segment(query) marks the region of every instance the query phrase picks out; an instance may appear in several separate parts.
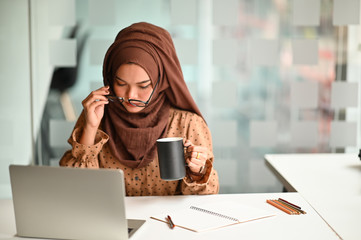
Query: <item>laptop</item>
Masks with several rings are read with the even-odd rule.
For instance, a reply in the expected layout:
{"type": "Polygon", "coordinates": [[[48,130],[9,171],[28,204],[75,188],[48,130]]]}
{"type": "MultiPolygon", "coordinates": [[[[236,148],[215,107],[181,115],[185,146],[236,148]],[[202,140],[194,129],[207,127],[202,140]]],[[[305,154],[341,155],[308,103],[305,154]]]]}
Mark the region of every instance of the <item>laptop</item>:
{"type": "Polygon", "coordinates": [[[17,233],[17,236],[26,237],[68,239],[128,239],[144,224],[145,220],[127,220],[125,209],[125,197],[124,176],[122,170],[98,169],[88,169],[42,166],[10,165],[10,175],[17,233]]]}

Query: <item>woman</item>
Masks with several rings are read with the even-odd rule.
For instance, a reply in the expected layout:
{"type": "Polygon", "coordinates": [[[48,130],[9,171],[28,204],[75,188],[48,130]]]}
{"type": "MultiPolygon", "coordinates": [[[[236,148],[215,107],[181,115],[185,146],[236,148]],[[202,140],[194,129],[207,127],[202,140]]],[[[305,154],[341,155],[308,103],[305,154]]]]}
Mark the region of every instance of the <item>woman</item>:
{"type": "Polygon", "coordinates": [[[213,159],[211,135],[208,128],[186,86],[172,40],[168,32],[160,27],[147,23],[136,23],[120,31],[115,40],[106,53],[103,66],[103,75],[104,87],[94,91],[82,102],[83,110],[68,141],[72,146],[72,150],[67,151],[60,161],[60,166],[96,168],[112,168],[124,170],[126,192],[128,196],[153,195],[199,194],[213,194],[218,193],[219,186],[217,173],[213,168],[213,159]],[[163,137],[181,137],[185,140],[186,152],[187,174],[184,179],[175,181],[165,181],[160,178],[156,147],[156,140],[163,137]]]}

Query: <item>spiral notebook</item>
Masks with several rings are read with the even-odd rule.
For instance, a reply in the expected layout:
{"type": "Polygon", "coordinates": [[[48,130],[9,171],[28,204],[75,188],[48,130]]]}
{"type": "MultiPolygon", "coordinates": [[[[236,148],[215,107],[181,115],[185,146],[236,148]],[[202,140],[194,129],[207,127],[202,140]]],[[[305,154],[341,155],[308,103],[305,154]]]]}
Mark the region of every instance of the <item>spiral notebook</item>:
{"type": "Polygon", "coordinates": [[[151,217],[153,219],[167,223],[166,217],[170,215],[175,226],[196,232],[200,232],[212,230],[228,226],[262,219],[274,216],[276,215],[264,210],[234,202],[220,202],[218,203],[214,203],[204,204],[200,206],[196,205],[192,205],[180,210],[167,212],[151,217]]]}

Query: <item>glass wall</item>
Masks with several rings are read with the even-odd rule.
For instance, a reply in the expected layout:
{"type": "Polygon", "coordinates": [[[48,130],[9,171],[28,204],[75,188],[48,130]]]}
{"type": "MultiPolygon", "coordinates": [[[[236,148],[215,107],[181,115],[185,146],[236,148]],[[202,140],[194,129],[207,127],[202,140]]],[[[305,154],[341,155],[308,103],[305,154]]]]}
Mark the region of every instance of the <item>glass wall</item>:
{"type": "Polygon", "coordinates": [[[121,29],[135,22],[145,21],[164,27],[172,35],[188,87],[206,119],[212,133],[216,168],[220,175],[221,193],[248,192],[267,192],[282,191],[282,186],[265,166],[263,156],[267,153],[294,153],[357,152],[359,147],[360,106],[359,101],[360,57],[359,46],[360,0],[137,0],[30,0],[32,79],[33,122],[36,164],[57,165],[64,151],[71,147],[66,142],[77,118],[82,110],[81,102],[89,93],[102,85],[102,63],[105,52],[121,29]]]}
{"type": "Polygon", "coordinates": [[[5,198],[10,196],[11,192],[8,166],[11,164],[28,164],[33,158],[32,123],[31,111],[32,101],[31,103],[30,59],[28,11],[29,7],[27,1],[21,1],[1,0],[0,3],[0,135],[0,198],[5,198]]]}

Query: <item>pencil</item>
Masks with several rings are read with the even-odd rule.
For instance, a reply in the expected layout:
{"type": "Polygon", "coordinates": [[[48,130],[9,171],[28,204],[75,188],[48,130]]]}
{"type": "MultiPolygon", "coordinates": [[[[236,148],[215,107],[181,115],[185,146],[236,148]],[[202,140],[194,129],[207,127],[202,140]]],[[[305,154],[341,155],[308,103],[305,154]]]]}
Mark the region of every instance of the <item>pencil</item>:
{"type": "Polygon", "coordinates": [[[287,208],[284,207],[273,200],[266,200],[266,202],[283,211],[287,213],[288,214],[292,215],[295,214],[293,210],[292,211],[287,208]]]}
{"type": "Polygon", "coordinates": [[[290,203],[280,198],[279,199],[278,201],[283,204],[293,209],[294,210],[303,214],[305,214],[307,213],[300,208],[295,207],[296,205],[290,203]]]}
{"type": "Polygon", "coordinates": [[[296,208],[300,209],[302,208],[298,206],[285,200],[286,199],[279,198],[278,200],[286,203],[291,205],[296,208]]]}
{"type": "Polygon", "coordinates": [[[278,200],[273,200],[276,202],[286,208],[294,212],[295,212],[295,214],[299,215],[301,212],[300,213],[299,209],[296,208],[286,204],[286,203],[283,202],[278,200]]]}

